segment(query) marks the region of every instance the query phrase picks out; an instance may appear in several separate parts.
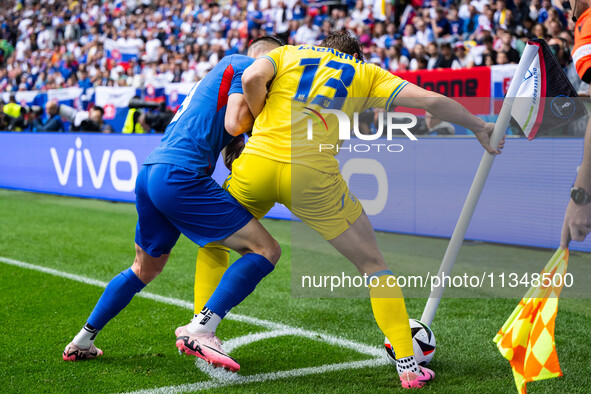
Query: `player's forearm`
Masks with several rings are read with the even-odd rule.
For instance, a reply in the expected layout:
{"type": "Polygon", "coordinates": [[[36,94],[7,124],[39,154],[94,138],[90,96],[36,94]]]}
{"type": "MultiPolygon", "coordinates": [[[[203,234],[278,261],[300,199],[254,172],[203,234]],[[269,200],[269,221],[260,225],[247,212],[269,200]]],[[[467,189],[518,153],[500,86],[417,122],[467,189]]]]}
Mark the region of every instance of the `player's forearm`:
{"type": "Polygon", "coordinates": [[[253,73],[247,74],[245,73],[242,79],[243,85],[244,97],[252,115],[255,118],[261,113],[264,106],[267,92],[266,86],[267,82],[264,76],[253,73]]]}
{"type": "Polygon", "coordinates": [[[466,128],[476,133],[483,132],[486,124],[485,121],[475,116],[463,106],[455,101],[444,96],[432,97],[426,99],[426,104],[424,109],[431,113],[434,117],[466,128]]]}
{"type": "Polygon", "coordinates": [[[251,114],[247,106],[240,109],[238,116],[231,122],[226,122],[226,128],[229,134],[233,136],[237,136],[250,131],[252,128],[254,123],[254,119],[251,114]]]}
{"type": "Polygon", "coordinates": [[[254,122],[254,118],[251,114],[248,106],[243,95],[237,93],[229,95],[225,119],[225,128],[230,135],[237,136],[251,130],[254,122]]]}

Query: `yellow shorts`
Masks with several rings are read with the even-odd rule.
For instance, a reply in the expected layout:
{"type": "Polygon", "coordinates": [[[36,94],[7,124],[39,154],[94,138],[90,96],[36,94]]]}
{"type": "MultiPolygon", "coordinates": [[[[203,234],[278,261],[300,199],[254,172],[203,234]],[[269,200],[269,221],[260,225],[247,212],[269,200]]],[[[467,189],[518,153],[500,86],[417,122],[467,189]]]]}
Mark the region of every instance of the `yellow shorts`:
{"type": "Polygon", "coordinates": [[[318,232],[327,240],[334,239],[348,229],[351,223],[355,222],[362,213],[362,206],[358,199],[351,193],[340,173],[325,173],[310,167],[276,161],[253,154],[245,153],[233,162],[232,170],[223,187],[259,220],[273,207],[276,202],[284,205],[300,220],[318,232]]]}

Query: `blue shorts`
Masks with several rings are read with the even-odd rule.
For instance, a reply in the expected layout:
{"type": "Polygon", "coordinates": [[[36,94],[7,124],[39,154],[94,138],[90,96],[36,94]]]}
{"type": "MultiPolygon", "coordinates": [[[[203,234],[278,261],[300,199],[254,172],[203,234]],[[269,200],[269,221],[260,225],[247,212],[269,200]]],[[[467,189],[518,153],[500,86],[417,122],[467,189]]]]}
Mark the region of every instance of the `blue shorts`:
{"type": "Polygon", "coordinates": [[[169,253],[177,241],[181,233],[200,246],[226,238],[245,226],[254,217],[209,176],[196,173],[178,166],[166,164],[142,165],[136,180],[136,207],[138,214],[135,241],[143,250],[153,257],[169,253]]]}

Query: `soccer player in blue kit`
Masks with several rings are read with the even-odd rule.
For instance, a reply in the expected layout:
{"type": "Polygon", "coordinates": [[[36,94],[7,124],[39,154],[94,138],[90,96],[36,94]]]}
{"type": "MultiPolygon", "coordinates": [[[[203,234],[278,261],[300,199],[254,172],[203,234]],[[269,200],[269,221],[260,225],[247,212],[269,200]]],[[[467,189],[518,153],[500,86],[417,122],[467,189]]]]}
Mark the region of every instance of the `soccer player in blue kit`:
{"type": "Polygon", "coordinates": [[[263,37],[251,42],[247,56],[235,55],[224,57],[201,82],[195,85],[168,126],[160,144],[148,157],[139,171],[136,183],[136,205],[138,216],[135,239],[136,256],[131,268],[122,272],[110,281],[84,326],[63,352],[63,360],[72,361],[94,358],[104,353],[93,344],[98,332],[128,304],[136,293],[140,291],[162,271],[181,232],[194,242],[202,246],[214,241],[235,250],[242,255],[225,273],[216,290],[205,306],[204,318],[186,325],[177,337],[177,346],[183,352],[197,356],[216,366],[236,371],[240,368],[237,362],[223,351],[219,340],[206,325],[220,323],[211,320],[223,318],[230,309],[241,302],[274,267],[281,254],[280,246],[255,218],[211,178],[220,152],[234,137],[251,130],[254,120],[243,97],[241,77],[244,70],[258,57],[281,45],[274,37],[263,37]]]}

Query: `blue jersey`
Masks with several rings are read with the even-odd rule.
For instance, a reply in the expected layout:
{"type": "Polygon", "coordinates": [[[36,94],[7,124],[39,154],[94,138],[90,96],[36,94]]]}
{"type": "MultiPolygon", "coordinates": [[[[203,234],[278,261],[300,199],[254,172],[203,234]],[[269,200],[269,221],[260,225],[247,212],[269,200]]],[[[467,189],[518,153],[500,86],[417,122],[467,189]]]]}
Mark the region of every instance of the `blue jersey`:
{"type": "Polygon", "coordinates": [[[241,79],[244,70],[251,65],[254,59],[243,55],[231,55],[224,58],[207,74],[205,78],[195,85],[185,99],[167,128],[159,146],[149,155],[144,164],[154,164],[158,163],[171,164],[204,174],[211,175],[214,171],[217,160],[222,150],[233,138],[225,129],[225,118],[228,96],[234,93],[243,93],[241,79]]]}

